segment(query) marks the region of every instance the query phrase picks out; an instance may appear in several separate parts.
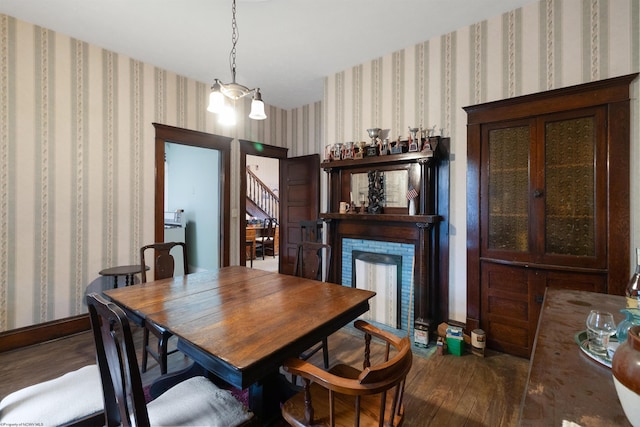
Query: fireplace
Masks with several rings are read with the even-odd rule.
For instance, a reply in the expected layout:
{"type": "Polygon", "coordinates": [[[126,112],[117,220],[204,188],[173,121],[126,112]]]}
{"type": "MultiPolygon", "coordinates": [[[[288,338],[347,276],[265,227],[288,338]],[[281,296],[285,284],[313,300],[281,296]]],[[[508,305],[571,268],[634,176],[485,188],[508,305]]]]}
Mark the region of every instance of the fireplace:
{"type": "MultiPolygon", "coordinates": [[[[436,141],[429,140],[420,152],[369,156],[359,159],[325,160],[320,167],[327,173],[327,212],[319,214],[326,224],[326,242],[332,246],[332,257],[328,281],[346,286],[353,286],[353,273],[356,269],[356,251],[369,253],[365,258],[383,256],[399,257],[399,262],[390,267],[385,267],[382,274],[389,275],[396,271],[396,279],[391,281],[396,288],[381,288],[374,299],[387,299],[386,294],[394,301],[384,307],[385,324],[411,333],[415,319],[421,319],[433,333],[439,323],[448,319],[448,272],[449,268],[448,247],[449,224],[447,219],[449,207],[449,138],[435,137],[436,141]],[[360,177],[375,171],[385,175],[390,186],[385,186],[385,203],[381,212],[374,213],[363,209],[353,209],[345,213],[340,213],[340,206],[361,194],[360,177]],[[406,186],[417,190],[418,196],[413,199],[418,214],[409,213],[406,186]],[[392,320],[388,320],[387,310],[391,313],[392,320]],[[401,176],[402,180],[395,179],[396,175],[401,176]]],[[[370,312],[379,311],[372,304],[370,312]]],[[[384,264],[379,258],[373,264],[384,264]]]]}
{"type": "Polygon", "coordinates": [[[401,243],[345,238],[342,243],[342,274],[341,283],[345,286],[358,287],[375,291],[377,295],[372,299],[370,311],[364,316],[365,320],[371,320],[399,330],[407,331],[412,274],[411,270],[415,250],[413,245],[401,243]]]}

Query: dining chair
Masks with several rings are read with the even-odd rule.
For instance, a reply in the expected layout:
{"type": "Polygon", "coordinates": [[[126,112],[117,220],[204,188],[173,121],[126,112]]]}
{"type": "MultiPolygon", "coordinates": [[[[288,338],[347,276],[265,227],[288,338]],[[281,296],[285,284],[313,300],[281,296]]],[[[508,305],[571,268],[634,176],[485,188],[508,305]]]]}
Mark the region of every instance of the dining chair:
{"type": "MultiPolygon", "coordinates": [[[[293,274],[295,276],[321,281],[327,281],[331,259],[331,245],[309,241],[302,241],[297,246],[296,256],[293,274]]],[[[322,341],[306,351],[299,356],[302,360],[307,360],[316,353],[321,350],[323,351],[323,362],[325,370],[329,368],[329,361],[328,340],[326,336],[322,341]]],[[[295,376],[293,381],[295,384],[295,376]]]]}
{"type": "Polygon", "coordinates": [[[300,241],[309,241],[322,242],[322,220],[300,220],[300,228],[301,234],[300,241]]]}
{"type": "Polygon", "coordinates": [[[107,425],[138,426],[235,426],[247,424],[254,415],[227,390],[220,389],[207,378],[198,375],[178,383],[147,404],[145,398],[131,330],[125,312],[119,307],[98,294],[93,293],[87,296],[87,301],[96,350],[96,354],[102,385],[107,425]]]}
{"type": "MultiPolygon", "coordinates": [[[[143,336],[142,373],[147,371],[147,363],[149,354],[159,364],[161,373],[163,375],[167,373],[167,356],[176,352],[177,350],[168,351],[168,342],[172,334],[164,328],[148,320],[144,320],[142,325],[144,329],[143,336]],[[149,334],[155,335],[157,345],[154,349],[149,343],[149,334]]],[[[174,276],[175,268],[175,259],[171,252],[175,247],[180,247],[182,251],[183,267],[185,275],[188,271],[187,251],[185,243],[181,242],[164,242],[143,246],[140,250],[141,265],[146,266],[145,252],[149,250],[154,250],[155,272],[155,280],[166,279],[174,276]]],[[[141,277],[143,283],[147,283],[147,278],[145,268],[143,267],[141,277]]]]}
{"type": "Polygon", "coordinates": [[[277,218],[266,218],[264,221],[264,226],[263,228],[265,235],[256,238],[256,254],[259,252],[262,256],[263,261],[265,258],[265,254],[269,249],[275,259],[275,228],[277,225],[277,218]]]}
{"type": "Polygon", "coordinates": [[[99,369],[96,364],[86,366],[53,379],[32,385],[10,393],[0,401],[0,425],[41,425],[44,421],[49,425],[82,426],[93,425],[103,425],[105,418],[104,406],[99,369]]]}
{"type": "Polygon", "coordinates": [[[362,320],[357,320],[353,325],[364,333],[364,360],[362,369],[340,364],[327,371],[321,369],[310,363],[297,358],[286,359],[283,366],[285,371],[303,378],[303,390],[290,398],[282,405],[282,417],[292,426],[328,425],[335,426],[398,426],[402,424],[405,412],[403,402],[405,381],[412,364],[412,355],[410,341],[407,336],[400,338],[391,333],[380,329],[362,320]],[[384,346],[376,346],[375,354],[370,354],[373,350],[371,343],[372,337],[383,341],[384,346]]]}

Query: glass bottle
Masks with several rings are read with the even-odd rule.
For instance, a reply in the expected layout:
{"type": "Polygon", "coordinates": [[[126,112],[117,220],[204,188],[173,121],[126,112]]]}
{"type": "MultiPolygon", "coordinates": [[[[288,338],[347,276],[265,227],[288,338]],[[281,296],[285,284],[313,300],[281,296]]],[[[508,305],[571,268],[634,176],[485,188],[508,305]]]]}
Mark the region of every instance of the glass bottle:
{"type": "Polygon", "coordinates": [[[636,264],[635,273],[631,277],[628,283],[626,288],[625,293],[627,304],[626,303],[627,308],[640,308],[638,302],[640,299],[640,248],[636,248],[636,264]]]}

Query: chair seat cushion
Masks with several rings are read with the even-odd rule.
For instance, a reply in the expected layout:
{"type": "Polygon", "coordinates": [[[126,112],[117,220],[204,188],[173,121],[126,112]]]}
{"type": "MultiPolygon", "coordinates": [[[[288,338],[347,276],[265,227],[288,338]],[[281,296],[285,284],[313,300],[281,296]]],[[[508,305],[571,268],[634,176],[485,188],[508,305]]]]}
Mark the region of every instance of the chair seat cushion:
{"type": "Polygon", "coordinates": [[[104,411],[104,402],[101,379],[98,367],[94,364],[72,371],[52,380],[33,385],[14,392],[6,396],[0,403],[0,424],[5,425],[17,424],[28,425],[63,425],[104,411]]]}
{"type": "Polygon", "coordinates": [[[213,426],[228,427],[240,425],[252,418],[253,414],[227,390],[220,389],[207,378],[199,376],[188,379],[178,384],[165,392],[147,405],[149,419],[151,426],[213,426]]]}

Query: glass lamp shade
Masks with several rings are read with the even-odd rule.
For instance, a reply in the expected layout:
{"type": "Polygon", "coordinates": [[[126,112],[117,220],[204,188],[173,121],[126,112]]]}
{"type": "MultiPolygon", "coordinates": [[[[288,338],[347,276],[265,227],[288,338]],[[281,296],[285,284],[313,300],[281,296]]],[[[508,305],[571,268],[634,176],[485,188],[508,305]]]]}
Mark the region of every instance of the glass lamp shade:
{"type": "Polygon", "coordinates": [[[264,104],[262,100],[254,98],[252,101],[251,106],[251,111],[249,115],[250,118],[256,120],[263,120],[267,118],[264,108],[264,104]]]}
{"type": "Polygon", "coordinates": [[[213,113],[217,114],[222,112],[225,107],[225,98],[223,94],[218,90],[213,90],[210,94],[209,100],[209,104],[207,110],[213,113]]]}
{"type": "Polygon", "coordinates": [[[236,115],[233,106],[225,105],[218,115],[218,121],[221,125],[228,126],[232,126],[236,125],[236,115]]]}

